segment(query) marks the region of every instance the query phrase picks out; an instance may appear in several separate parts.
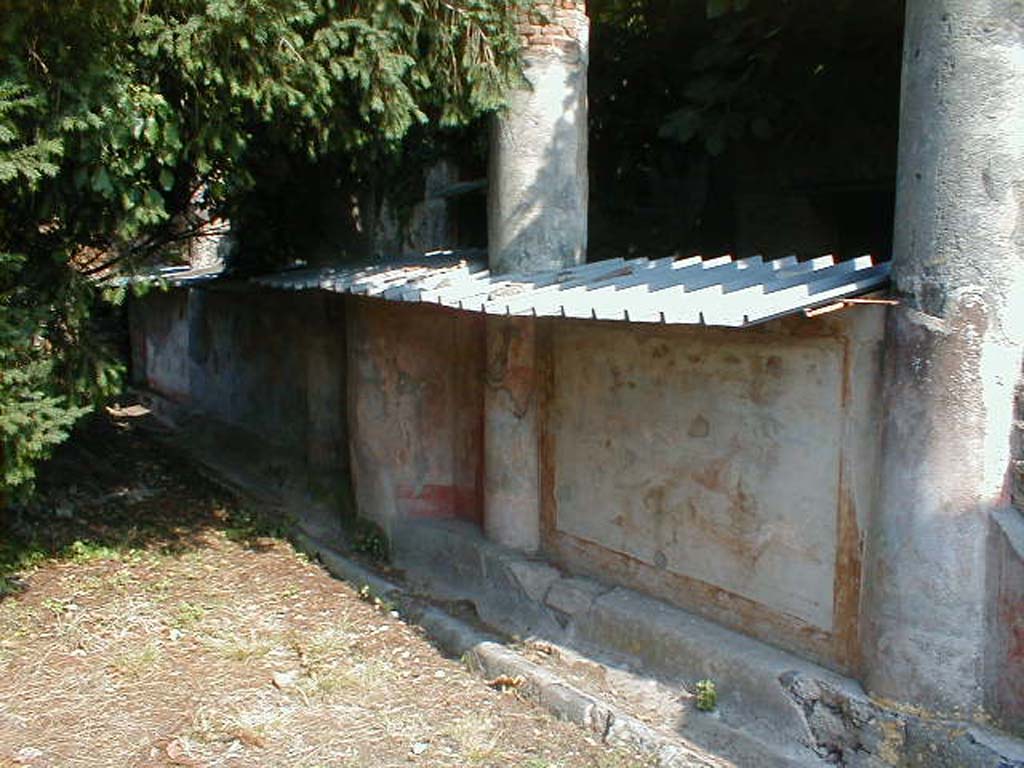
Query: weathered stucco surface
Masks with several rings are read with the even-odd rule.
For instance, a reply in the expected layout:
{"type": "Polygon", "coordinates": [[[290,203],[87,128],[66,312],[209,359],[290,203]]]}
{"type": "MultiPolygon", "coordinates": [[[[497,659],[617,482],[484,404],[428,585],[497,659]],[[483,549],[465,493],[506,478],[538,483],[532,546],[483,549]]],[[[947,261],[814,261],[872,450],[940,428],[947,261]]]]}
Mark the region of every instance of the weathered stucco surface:
{"type": "Polygon", "coordinates": [[[551,327],[550,393],[545,424],[546,469],[550,474],[549,541],[563,559],[605,578],[611,576],[770,640],[805,649],[840,666],[853,666],[848,635],[856,633],[860,576],[860,532],[872,495],[877,446],[872,418],[876,399],[881,312],[869,310],[828,323],[753,331],[671,330],[614,324],[558,322],[551,327]]]}
{"type": "Polygon", "coordinates": [[[192,292],[191,333],[192,404],[197,410],[216,415],[224,421],[246,427],[283,445],[300,446],[305,444],[307,428],[306,357],[308,328],[314,327],[305,317],[312,303],[294,294],[197,290],[192,292]]]}
{"type": "Polygon", "coordinates": [[[168,292],[152,292],[132,303],[133,378],[153,391],[178,403],[188,412],[205,415],[260,436],[269,446],[290,451],[296,458],[314,468],[338,475],[341,483],[347,473],[348,453],[345,407],[344,299],[326,294],[314,296],[244,290],[175,289],[168,292]]]}
{"type": "Polygon", "coordinates": [[[494,273],[554,269],[584,262],[586,249],[588,196],[586,82],[589,25],[583,1],[563,0],[550,4],[542,3],[530,10],[532,17],[523,19],[520,28],[524,44],[522,59],[526,85],[509,93],[507,108],[494,117],[491,133],[488,208],[489,264],[494,273]]]}
{"type": "Polygon", "coordinates": [[[484,415],[484,529],[492,541],[527,552],[536,551],[540,544],[539,506],[540,502],[539,463],[539,396],[536,363],[536,323],[532,318],[512,317],[487,317],[486,322],[486,357],[484,415]]]}
{"type": "Polygon", "coordinates": [[[348,308],[349,389],[348,400],[353,480],[358,510],[388,528],[398,519],[428,517],[481,520],[484,330],[482,318],[461,316],[452,311],[423,305],[404,306],[375,300],[351,299],[348,308]]]}
{"type": "Polygon", "coordinates": [[[557,434],[555,460],[558,529],[630,555],[650,565],[712,583],[826,630],[830,629],[835,556],[840,426],[838,419],[842,381],[842,355],[838,344],[811,340],[783,345],[710,333],[675,338],[574,325],[555,332],[555,386],[551,429],[557,434]]]}
{"type": "Polygon", "coordinates": [[[1007,0],[908,0],[904,52],[893,276],[902,303],[892,311],[888,330],[880,501],[868,540],[868,583],[864,621],[866,683],[872,693],[952,715],[977,715],[983,706],[988,537],[992,515],[1009,506],[1013,391],[1019,379],[1024,348],[1024,98],[1024,19],[1020,3],[1007,0]]]}
{"type": "Polygon", "coordinates": [[[137,384],[142,384],[172,401],[186,404],[191,398],[189,355],[189,293],[185,291],[150,292],[144,299],[133,301],[131,307],[132,380],[137,384]]]}
{"type": "Polygon", "coordinates": [[[1001,724],[1024,734],[1024,517],[1019,510],[1005,510],[994,517],[988,551],[989,595],[989,607],[986,682],[987,694],[986,706],[996,717],[1001,724]]]}

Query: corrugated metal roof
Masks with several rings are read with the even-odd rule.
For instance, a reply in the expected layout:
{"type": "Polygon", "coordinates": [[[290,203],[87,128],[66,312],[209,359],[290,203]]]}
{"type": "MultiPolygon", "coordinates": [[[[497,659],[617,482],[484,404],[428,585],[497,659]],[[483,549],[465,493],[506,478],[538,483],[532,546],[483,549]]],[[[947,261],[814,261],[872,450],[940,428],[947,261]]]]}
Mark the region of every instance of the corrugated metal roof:
{"type": "Polygon", "coordinates": [[[696,324],[736,327],[750,325],[832,303],[884,287],[889,277],[890,263],[876,263],[869,255],[838,263],[831,255],[800,262],[794,256],[766,261],[760,257],[737,259],[727,256],[716,258],[611,259],[557,271],[491,276],[483,261],[454,252],[443,252],[419,258],[367,265],[292,270],[253,279],[260,285],[289,290],[319,289],[398,301],[427,303],[496,315],[550,316],[675,324],[696,324]]]}
{"type": "Polygon", "coordinates": [[[224,272],[223,265],[217,264],[204,267],[193,267],[185,265],[156,267],[133,275],[121,276],[111,281],[113,285],[125,286],[133,284],[150,284],[154,285],[163,284],[176,287],[184,287],[211,281],[222,277],[224,272]]]}

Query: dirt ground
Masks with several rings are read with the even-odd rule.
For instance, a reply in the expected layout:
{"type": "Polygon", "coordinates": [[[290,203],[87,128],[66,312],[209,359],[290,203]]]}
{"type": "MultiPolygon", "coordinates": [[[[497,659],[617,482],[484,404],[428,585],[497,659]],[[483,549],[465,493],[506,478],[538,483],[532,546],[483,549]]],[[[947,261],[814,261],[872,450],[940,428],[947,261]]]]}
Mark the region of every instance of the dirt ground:
{"type": "Polygon", "coordinates": [[[497,690],[439,651],[388,606],[366,600],[275,536],[238,501],[172,456],[132,421],[105,416],[92,419],[44,471],[36,507],[0,519],[0,766],[296,766],[518,766],[522,768],[635,768],[646,764],[636,756],[601,745],[580,728],[557,721],[510,690],[497,690]]]}

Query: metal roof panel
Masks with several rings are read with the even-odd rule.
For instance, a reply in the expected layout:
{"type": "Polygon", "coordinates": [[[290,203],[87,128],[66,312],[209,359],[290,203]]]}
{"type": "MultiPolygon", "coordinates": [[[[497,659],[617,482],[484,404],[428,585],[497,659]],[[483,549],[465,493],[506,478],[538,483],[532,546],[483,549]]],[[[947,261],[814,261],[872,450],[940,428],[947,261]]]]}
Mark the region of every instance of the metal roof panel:
{"type": "Polygon", "coordinates": [[[589,318],[638,322],[739,326],[755,324],[882,288],[888,282],[890,267],[867,256],[837,263],[831,255],[800,262],[793,256],[768,261],[759,256],[738,259],[728,256],[713,258],[612,259],[563,269],[524,274],[491,275],[478,253],[441,252],[417,258],[365,265],[292,270],[253,279],[257,284],[291,290],[318,289],[397,301],[428,303],[487,314],[589,318]]]}

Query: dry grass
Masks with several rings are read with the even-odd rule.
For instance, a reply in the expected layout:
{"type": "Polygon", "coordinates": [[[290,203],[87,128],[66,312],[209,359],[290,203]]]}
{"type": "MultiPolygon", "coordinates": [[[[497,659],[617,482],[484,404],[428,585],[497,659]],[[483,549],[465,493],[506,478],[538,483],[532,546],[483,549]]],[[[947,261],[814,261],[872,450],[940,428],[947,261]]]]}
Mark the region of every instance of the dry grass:
{"type": "Polygon", "coordinates": [[[0,766],[304,766],[520,766],[524,768],[627,768],[643,764],[634,757],[596,743],[583,731],[555,720],[511,693],[499,693],[436,650],[415,627],[364,599],[278,539],[256,535],[234,501],[227,499],[184,466],[174,464],[130,426],[99,421],[58,458],[44,487],[47,504],[75,510],[56,522],[46,507],[6,532],[6,569],[0,562],[0,766]]]}

